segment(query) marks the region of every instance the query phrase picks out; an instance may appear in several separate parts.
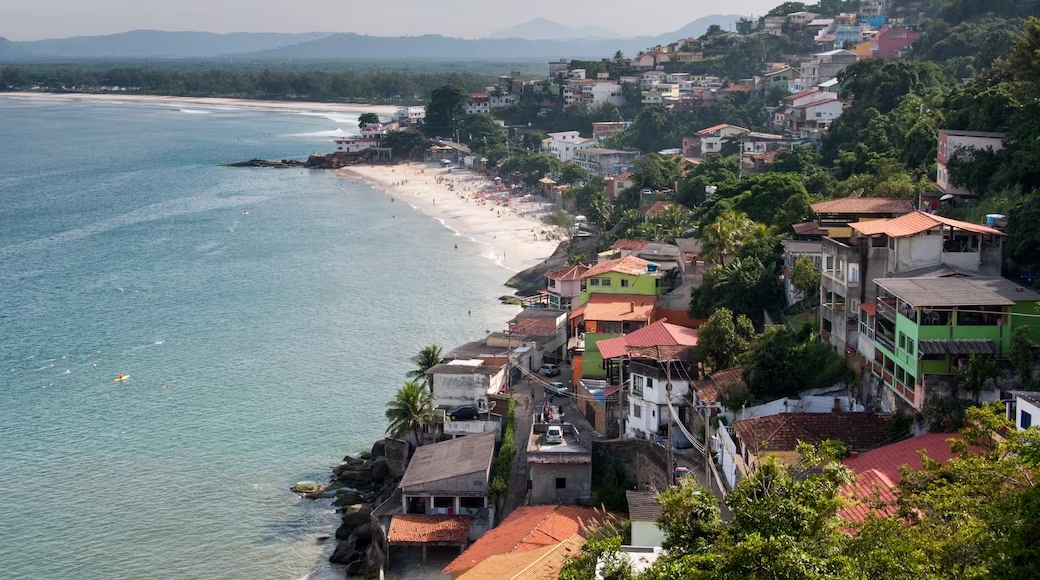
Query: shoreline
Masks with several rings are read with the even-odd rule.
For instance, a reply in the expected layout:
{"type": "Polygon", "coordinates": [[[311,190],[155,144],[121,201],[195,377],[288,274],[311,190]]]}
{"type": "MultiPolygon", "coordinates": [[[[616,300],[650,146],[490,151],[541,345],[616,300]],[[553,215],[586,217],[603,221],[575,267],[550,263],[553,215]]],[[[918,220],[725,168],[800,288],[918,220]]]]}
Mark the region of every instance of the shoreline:
{"type": "Polygon", "coordinates": [[[398,107],[390,105],[368,105],[361,103],[334,103],[307,101],[280,101],[211,97],[189,97],[150,95],[100,93],[58,93],[22,91],[16,92],[0,93],[0,98],[87,101],[118,103],[134,103],[207,107],[249,108],[255,109],[287,111],[354,112],[371,112],[390,117],[398,107]]]}
{"type": "Polygon", "coordinates": [[[548,228],[540,219],[544,201],[534,196],[512,197],[502,191],[496,196],[493,191],[494,181],[470,171],[450,172],[436,163],[409,162],[395,165],[357,165],[335,170],[338,175],[361,181],[391,197],[392,201],[405,203],[423,214],[435,219],[459,236],[465,237],[488,248],[481,254],[513,273],[520,272],[545,261],[557,250],[558,242],[547,240],[545,233],[548,228]]]}

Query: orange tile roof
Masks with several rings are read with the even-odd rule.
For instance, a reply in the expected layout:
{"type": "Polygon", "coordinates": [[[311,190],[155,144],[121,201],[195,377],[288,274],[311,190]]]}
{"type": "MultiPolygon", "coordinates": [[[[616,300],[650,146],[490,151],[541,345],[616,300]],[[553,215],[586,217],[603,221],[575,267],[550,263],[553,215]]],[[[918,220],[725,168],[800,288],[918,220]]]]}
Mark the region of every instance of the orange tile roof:
{"type": "Polygon", "coordinates": [[[794,224],[792,227],[795,233],[799,235],[827,235],[827,230],[820,228],[815,221],[811,221],[798,224],[794,224]]]}
{"type": "Polygon", "coordinates": [[[675,346],[682,347],[681,351],[698,344],[698,335],[696,330],[672,324],[662,321],[658,321],[624,336],[597,342],[597,346],[604,359],[632,355],[631,349],[641,347],[671,347],[675,346]]]}
{"type": "Polygon", "coordinates": [[[855,502],[839,512],[839,517],[845,521],[862,522],[873,512],[883,518],[896,512],[896,498],[894,490],[902,478],[900,468],[905,465],[916,471],[923,468],[919,451],[924,450],[930,459],[944,464],[955,455],[951,452],[947,440],[958,435],[930,433],[878,448],[843,460],[844,464],[857,474],[856,481],[842,489],[843,494],[855,502]],[[875,509],[877,503],[882,504],[875,509]]]}
{"type": "Polygon", "coordinates": [[[666,211],[670,207],[677,204],[666,201],[658,201],[646,208],[639,210],[638,213],[645,216],[652,216],[660,214],[666,211]]]}
{"type": "Polygon", "coordinates": [[[580,280],[583,274],[588,271],[588,267],[582,264],[578,264],[576,265],[551,271],[546,274],[547,278],[562,281],[567,281],[580,280]]]}
{"type": "Polygon", "coordinates": [[[732,128],[747,132],[751,131],[742,127],[724,123],[718,125],[703,129],[697,132],[698,135],[706,135],[713,132],[726,128],[732,128]]]}
{"type": "Polygon", "coordinates": [[[648,321],[652,314],[656,301],[656,296],[639,295],[594,293],[590,295],[589,301],[585,305],[584,318],[589,321],[607,321],[611,322],[624,321],[648,321]]]}
{"type": "Polygon", "coordinates": [[[464,552],[441,571],[443,575],[467,570],[496,555],[525,552],[548,546],[553,546],[582,532],[579,522],[590,522],[598,520],[601,514],[594,509],[571,506],[544,505],[519,507],[497,526],[483,535],[464,552]]]}
{"type": "Polygon", "coordinates": [[[895,218],[869,221],[849,224],[853,229],[864,235],[873,235],[882,233],[891,237],[905,237],[914,235],[943,225],[979,234],[998,235],[1006,235],[1002,232],[987,226],[948,218],[923,212],[919,210],[895,218]]]}
{"type": "Polygon", "coordinates": [[[722,387],[729,384],[736,383],[744,384],[743,379],[743,369],[739,367],[713,373],[707,380],[699,381],[694,381],[694,387],[698,397],[704,404],[714,404],[720,401],[722,393],[722,387]]]}
{"type": "Polygon", "coordinates": [[[863,412],[817,413],[793,412],[740,420],[733,422],[734,431],[747,447],[767,453],[775,451],[794,451],[799,442],[818,444],[829,439],[843,441],[850,449],[861,449],[875,447],[884,440],[884,431],[889,419],[881,415],[863,412]]]}
{"type": "Polygon", "coordinates": [[[677,310],[656,308],[651,319],[655,323],[659,320],[664,320],[669,323],[690,328],[698,328],[706,321],[703,319],[697,319],[690,316],[688,310],[677,310]]]}
{"type": "Polygon", "coordinates": [[[639,275],[648,273],[647,266],[650,262],[634,256],[627,256],[621,258],[600,263],[592,267],[581,276],[582,279],[598,276],[612,272],[631,275],[639,275]]]}
{"type": "Polygon", "coordinates": [[[582,305],[572,310],[568,317],[570,319],[574,319],[579,317],[584,314],[586,309],[586,305],[582,305]]]}
{"type": "Polygon", "coordinates": [[[817,88],[813,87],[804,91],[785,97],[785,101],[790,101],[792,102],[802,97],[819,92],[817,88]]]}
{"type": "Polygon", "coordinates": [[[862,214],[876,214],[880,213],[903,214],[913,212],[914,208],[911,200],[887,198],[850,197],[818,202],[810,205],[815,213],[862,214]]]}
{"type": "Polygon", "coordinates": [[[389,543],[464,543],[468,540],[470,520],[470,516],[448,515],[399,514],[392,517],[388,537],[389,543]]]}
{"type": "Polygon", "coordinates": [[[611,249],[619,250],[642,251],[649,243],[649,241],[645,240],[619,239],[612,244],[611,249]]]}
{"type": "Polygon", "coordinates": [[[458,580],[556,580],[562,568],[568,559],[579,554],[586,540],[579,535],[575,534],[562,542],[529,551],[496,555],[492,556],[465,572],[458,580]]]}

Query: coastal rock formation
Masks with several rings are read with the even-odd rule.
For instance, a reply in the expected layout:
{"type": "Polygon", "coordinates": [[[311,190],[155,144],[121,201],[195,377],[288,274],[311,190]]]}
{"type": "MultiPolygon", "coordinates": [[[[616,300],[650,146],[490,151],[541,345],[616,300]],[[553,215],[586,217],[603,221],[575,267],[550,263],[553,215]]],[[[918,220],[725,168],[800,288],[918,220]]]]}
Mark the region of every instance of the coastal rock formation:
{"type": "Polygon", "coordinates": [[[551,256],[541,263],[516,274],[505,284],[517,289],[517,296],[528,296],[533,295],[544,289],[546,282],[545,275],[550,271],[566,267],[572,257],[584,256],[586,260],[595,260],[600,235],[575,238],[571,241],[562,242],[551,256]]]}
{"type": "Polygon", "coordinates": [[[313,153],[304,161],[292,159],[274,160],[253,159],[245,161],[221,164],[226,167],[245,167],[282,169],[289,168],[330,169],[337,169],[361,163],[372,163],[377,161],[375,150],[366,150],[356,153],[339,153],[321,154],[313,153]]]}

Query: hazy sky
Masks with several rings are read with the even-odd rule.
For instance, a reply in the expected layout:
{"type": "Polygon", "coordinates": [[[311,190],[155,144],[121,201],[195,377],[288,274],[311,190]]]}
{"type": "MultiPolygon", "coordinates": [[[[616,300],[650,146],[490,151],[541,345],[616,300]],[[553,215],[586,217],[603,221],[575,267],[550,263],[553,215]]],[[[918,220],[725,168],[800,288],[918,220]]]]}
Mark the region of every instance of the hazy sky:
{"type": "Polygon", "coordinates": [[[433,33],[472,38],[478,38],[536,17],[543,17],[570,25],[597,25],[623,35],[658,34],[677,29],[694,19],[711,14],[763,14],[782,0],[666,1],[644,5],[626,0],[229,0],[0,0],[0,35],[11,40],[20,40],[106,34],[141,28],[172,30],[305,32],[316,31],[351,32],[378,35],[412,35],[433,33]]]}

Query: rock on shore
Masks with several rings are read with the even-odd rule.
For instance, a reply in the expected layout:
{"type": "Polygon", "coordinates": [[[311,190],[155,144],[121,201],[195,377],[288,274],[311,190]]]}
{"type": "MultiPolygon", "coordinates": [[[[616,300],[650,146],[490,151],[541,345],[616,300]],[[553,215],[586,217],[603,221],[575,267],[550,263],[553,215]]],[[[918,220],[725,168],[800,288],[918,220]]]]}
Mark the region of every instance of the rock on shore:
{"type": "Polygon", "coordinates": [[[327,154],[310,154],[306,160],[289,159],[275,160],[253,159],[245,161],[221,164],[226,167],[243,167],[283,169],[289,168],[326,169],[337,169],[361,163],[371,163],[376,155],[371,149],[357,153],[337,154],[333,153],[327,154]]]}

